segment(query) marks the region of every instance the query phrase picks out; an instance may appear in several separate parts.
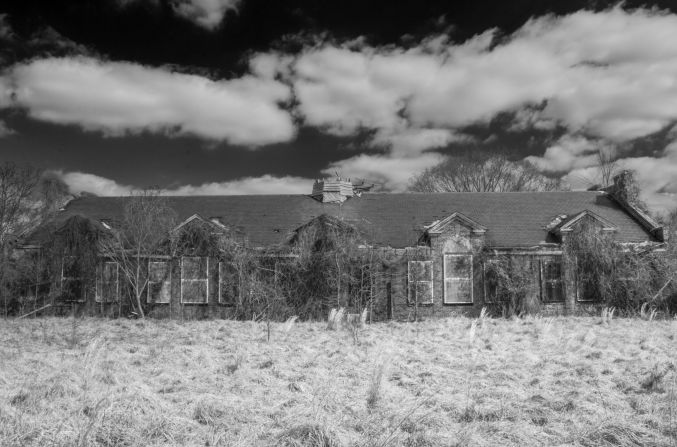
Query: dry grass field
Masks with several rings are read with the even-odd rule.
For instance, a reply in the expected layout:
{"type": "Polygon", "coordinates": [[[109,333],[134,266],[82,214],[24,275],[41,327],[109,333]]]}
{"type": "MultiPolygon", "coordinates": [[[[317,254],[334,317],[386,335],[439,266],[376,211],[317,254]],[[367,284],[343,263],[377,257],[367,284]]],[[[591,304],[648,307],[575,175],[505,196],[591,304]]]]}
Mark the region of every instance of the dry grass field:
{"type": "Polygon", "coordinates": [[[264,323],[219,321],[190,322],[162,321],[44,319],[0,321],[0,445],[5,446],[344,446],[533,446],[537,445],[612,446],[677,446],[677,321],[646,321],[638,319],[615,319],[605,324],[598,318],[532,318],[505,320],[458,318],[412,324],[384,323],[369,325],[355,334],[346,329],[328,330],[326,323],[273,324],[271,341],[267,342],[264,323]]]}

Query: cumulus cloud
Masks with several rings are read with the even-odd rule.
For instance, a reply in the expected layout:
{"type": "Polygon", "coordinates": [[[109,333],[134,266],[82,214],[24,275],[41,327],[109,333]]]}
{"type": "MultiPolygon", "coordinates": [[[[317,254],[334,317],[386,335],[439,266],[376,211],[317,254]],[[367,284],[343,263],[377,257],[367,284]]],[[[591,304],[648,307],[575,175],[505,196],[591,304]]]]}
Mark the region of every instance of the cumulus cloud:
{"type": "MultiPolygon", "coordinates": [[[[209,30],[217,28],[221,23],[226,13],[230,10],[237,10],[242,0],[170,0],[170,4],[174,13],[191,21],[197,25],[209,30]]],[[[134,4],[142,3],[153,7],[157,7],[161,4],[159,0],[114,0],[120,7],[124,7],[134,4]]]]}
{"type": "Polygon", "coordinates": [[[460,134],[448,129],[434,129],[405,128],[401,129],[388,129],[377,132],[372,139],[372,144],[379,146],[385,146],[391,148],[391,153],[395,156],[405,156],[414,154],[430,149],[443,147],[452,142],[468,142],[472,141],[472,137],[462,134],[460,134]]]}
{"type": "MultiPolygon", "coordinates": [[[[645,157],[634,157],[618,159],[618,163],[625,169],[630,169],[636,171],[636,178],[639,184],[642,198],[652,211],[664,212],[677,208],[677,172],[677,157],[670,156],[661,158],[645,157]]],[[[582,188],[587,186],[586,179],[595,178],[598,172],[598,167],[592,166],[587,168],[575,169],[563,178],[575,188],[582,188]]]]}
{"type": "Polygon", "coordinates": [[[123,196],[128,195],[135,190],[132,186],[119,184],[113,180],[92,174],[79,172],[73,172],[53,171],[52,173],[63,181],[68,187],[71,194],[79,194],[85,192],[103,196],[123,196]]]}
{"type": "Polygon", "coordinates": [[[207,29],[214,29],[220,24],[224,16],[228,10],[236,10],[240,3],[240,0],[173,0],[172,6],[175,13],[190,20],[207,29]]]}
{"type": "MultiPolygon", "coordinates": [[[[314,180],[300,177],[290,176],[277,177],[269,175],[259,177],[247,177],[225,182],[212,182],[199,185],[185,185],[161,190],[161,194],[174,196],[183,195],[227,195],[250,194],[309,194],[314,180]]],[[[80,172],[73,172],[53,171],[53,174],[64,181],[72,194],[79,194],[83,192],[91,193],[100,196],[126,196],[141,189],[131,185],[121,184],[111,179],[92,174],[80,172]]]]}
{"type": "Polygon", "coordinates": [[[525,159],[533,164],[540,170],[550,172],[567,172],[576,168],[583,168],[596,165],[598,162],[598,150],[611,151],[612,149],[606,142],[598,140],[594,140],[581,136],[565,135],[554,144],[546,149],[543,156],[530,156],[525,159]]]}
{"type": "Polygon", "coordinates": [[[344,45],[328,44],[306,48],[293,63],[289,77],[299,100],[298,111],[308,124],[324,128],[330,133],[346,135],[363,128],[386,130],[400,127],[452,129],[476,123],[485,123],[500,112],[517,111],[517,127],[553,128],[557,123],[573,131],[620,142],[648,135],[670,124],[677,116],[677,47],[670,43],[677,40],[677,15],[641,9],[629,12],[618,7],[601,12],[581,11],[562,17],[548,16],[532,19],[512,35],[497,42],[496,31],[488,31],[460,44],[453,44],[440,38],[429,40],[414,48],[373,47],[353,42],[344,45]]]}
{"type": "MultiPolygon", "coordinates": [[[[171,135],[194,135],[207,139],[254,146],[287,141],[294,137],[295,131],[290,115],[277,104],[290,98],[289,88],[280,82],[251,75],[231,80],[214,81],[197,75],[183,74],[126,62],[102,62],[89,57],[41,59],[15,66],[9,74],[15,99],[12,104],[26,109],[32,118],[54,123],[79,125],[87,130],[100,130],[111,136],[147,131],[162,132],[171,135]]],[[[0,81],[0,106],[3,100],[0,81]]]]}
{"type": "Polygon", "coordinates": [[[425,153],[414,157],[401,157],[386,155],[375,155],[363,154],[333,163],[322,172],[328,175],[333,175],[336,171],[345,177],[364,179],[379,184],[381,189],[394,192],[401,192],[406,190],[410,179],[413,175],[442,161],[442,157],[438,154],[432,153],[425,153]]]}
{"type": "Polygon", "coordinates": [[[265,175],[260,177],[247,177],[225,182],[214,182],[201,184],[196,186],[190,185],[186,185],[171,189],[163,190],[163,193],[169,195],[223,195],[268,194],[310,194],[312,188],[313,180],[301,177],[289,176],[278,177],[269,175],[265,175]]]}

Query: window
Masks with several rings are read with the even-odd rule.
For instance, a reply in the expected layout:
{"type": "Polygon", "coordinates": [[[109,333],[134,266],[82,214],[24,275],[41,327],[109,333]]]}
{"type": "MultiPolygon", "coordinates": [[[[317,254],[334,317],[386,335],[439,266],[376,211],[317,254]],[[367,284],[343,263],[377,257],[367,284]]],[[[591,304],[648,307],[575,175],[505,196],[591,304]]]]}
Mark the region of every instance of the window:
{"type": "Polygon", "coordinates": [[[236,303],[238,295],[238,287],[239,279],[237,273],[237,271],[231,262],[221,261],[219,264],[219,290],[218,301],[220,304],[232,306],[236,303]]]}
{"type": "Polygon", "coordinates": [[[408,261],[408,303],[412,305],[416,304],[420,305],[433,304],[433,268],[432,261],[408,261]]]}
{"type": "Polygon", "coordinates": [[[564,300],[562,273],[562,264],[561,259],[545,259],[541,261],[541,275],[542,279],[541,292],[541,299],[543,303],[558,302],[563,302],[564,300]]]}
{"type": "Polygon", "coordinates": [[[207,257],[181,257],[181,303],[188,303],[200,304],[208,302],[208,292],[209,288],[208,279],[208,266],[209,262],[207,257]]]}
{"type": "Polygon", "coordinates": [[[171,297],[171,270],[167,261],[149,261],[148,269],[149,273],[147,292],[147,302],[162,304],[170,303],[171,297]]]}
{"type": "Polygon", "coordinates": [[[473,276],[473,256],[468,254],[444,254],[444,304],[467,304],[473,302],[473,284],[472,280],[473,276]]]}
{"type": "Polygon", "coordinates": [[[61,288],[62,298],[66,301],[85,302],[85,291],[83,281],[80,272],[80,266],[76,257],[74,256],[64,256],[62,260],[61,288]]]}
{"type": "Polygon", "coordinates": [[[101,266],[98,272],[97,279],[97,283],[95,301],[101,303],[118,302],[119,292],[119,268],[118,263],[106,261],[101,266]]]}

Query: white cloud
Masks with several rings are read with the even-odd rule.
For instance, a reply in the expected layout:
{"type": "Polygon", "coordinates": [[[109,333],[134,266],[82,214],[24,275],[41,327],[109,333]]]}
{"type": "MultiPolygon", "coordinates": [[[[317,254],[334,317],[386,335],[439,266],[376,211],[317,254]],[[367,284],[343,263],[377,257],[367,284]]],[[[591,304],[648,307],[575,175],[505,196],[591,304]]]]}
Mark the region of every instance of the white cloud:
{"type": "MultiPolygon", "coordinates": [[[[641,193],[640,197],[644,200],[652,211],[662,212],[677,208],[677,156],[669,152],[665,157],[660,158],[646,157],[632,157],[619,159],[618,163],[625,169],[630,169],[635,171],[641,193]]],[[[575,169],[565,176],[564,180],[572,185],[572,189],[588,187],[587,179],[595,178],[597,174],[597,166],[575,169]]]]}
{"type": "MultiPolygon", "coordinates": [[[[209,30],[213,30],[219,26],[228,10],[237,10],[242,0],[170,0],[170,4],[174,13],[191,21],[197,25],[209,30]]],[[[113,0],[121,7],[126,7],[132,4],[139,3],[144,3],[153,7],[157,7],[161,4],[159,0],[113,0]]]]}
{"type": "Polygon", "coordinates": [[[390,148],[394,156],[405,156],[414,154],[429,149],[443,147],[452,142],[467,142],[472,141],[472,137],[465,135],[456,133],[448,129],[428,129],[404,128],[402,129],[390,129],[378,131],[372,140],[373,144],[379,146],[386,146],[390,148]]]}
{"type": "Polygon", "coordinates": [[[214,29],[220,24],[224,16],[228,10],[236,10],[240,3],[240,0],[172,0],[172,7],[176,14],[186,18],[207,29],[214,29]]]}
{"type": "Polygon", "coordinates": [[[223,140],[236,144],[253,146],[286,141],[294,137],[295,131],[290,115],[278,106],[278,102],[288,100],[290,96],[289,88],[280,82],[248,75],[232,80],[215,81],[196,75],[182,74],[125,62],[102,62],[87,57],[42,59],[14,67],[10,75],[15,87],[15,105],[25,108],[32,118],[55,123],[79,125],[87,130],[99,130],[113,136],[146,131],[161,132],[171,135],[188,134],[212,140],[223,140]]]}
{"type": "Polygon", "coordinates": [[[195,186],[191,185],[187,185],[162,191],[165,195],[218,195],[273,194],[311,194],[313,181],[314,180],[300,177],[289,176],[277,177],[269,175],[265,175],[260,177],[247,177],[225,182],[213,182],[195,186]]]}
{"type": "Polygon", "coordinates": [[[63,180],[69,188],[69,192],[73,194],[79,194],[83,192],[91,193],[102,196],[124,196],[128,195],[135,190],[132,186],[119,184],[113,180],[92,174],[77,172],[73,172],[53,171],[55,175],[63,180]]]}
{"type": "Polygon", "coordinates": [[[593,140],[580,136],[565,135],[561,138],[553,145],[547,148],[543,156],[530,156],[525,159],[534,164],[539,170],[551,172],[566,172],[576,168],[584,168],[598,164],[598,158],[597,151],[601,149],[607,151],[612,150],[606,142],[598,140],[593,140]]]}
{"type": "Polygon", "coordinates": [[[539,110],[530,107],[526,107],[516,111],[512,123],[507,130],[518,132],[526,131],[530,129],[547,130],[552,130],[556,128],[557,123],[553,120],[545,118],[539,110]]]}
{"type": "MultiPolygon", "coordinates": [[[[161,194],[174,196],[181,195],[227,195],[250,194],[311,194],[313,179],[291,176],[277,177],[269,175],[259,177],[247,177],[225,182],[214,182],[197,185],[185,185],[161,190],[161,194]]],[[[72,194],[79,194],[83,192],[93,193],[99,196],[126,196],[141,189],[133,186],[121,184],[111,179],[89,173],[54,171],[55,175],[64,181],[72,194]]]]}
{"type": "Polygon", "coordinates": [[[581,11],[562,17],[547,16],[533,19],[498,45],[493,42],[494,31],[486,32],[456,46],[442,39],[431,39],[416,48],[372,47],[352,42],[345,45],[328,44],[306,48],[293,63],[289,81],[293,84],[299,100],[298,111],[308,124],[325,128],[328,132],[342,135],[351,134],[363,127],[388,132],[401,127],[451,129],[489,120],[499,112],[518,111],[518,127],[552,128],[558,123],[573,131],[620,142],[657,132],[677,118],[677,47],[671,43],[677,40],[677,15],[640,9],[629,12],[616,8],[600,12],[581,11]],[[540,112],[532,106],[546,103],[545,108],[540,112]],[[531,110],[531,115],[519,114],[524,109],[531,110]]]}
{"type": "Polygon", "coordinates": [[[440,162],[442,158],[439,154],[425,153],[414,157],[400,157],[384,155],[373,155],[363,154],[344,160],[333,163],[322,172],[328,175],[332,175],[337,171],[344,177],[364,179],[368,182],[374,182],[387,191],[401,192],[406,190],[410,179],[413,175],[440,162]]]}

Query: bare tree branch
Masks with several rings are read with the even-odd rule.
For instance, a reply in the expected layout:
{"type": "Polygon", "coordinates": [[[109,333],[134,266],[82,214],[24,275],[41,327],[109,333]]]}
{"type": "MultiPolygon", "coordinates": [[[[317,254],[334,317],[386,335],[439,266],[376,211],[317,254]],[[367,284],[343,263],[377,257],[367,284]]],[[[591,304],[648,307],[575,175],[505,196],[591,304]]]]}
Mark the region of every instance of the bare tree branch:
{"type": "Polygon", "coordinates": [[[148,258],[162,251],[162,247],[169,239],[169,231],[176,226],[176,214],[169,206],[165,197],[160,196],[158,192],[153,190],[147,190],[132,195],[126,203],[123,216],[121,222],[112,223],[111,236],[101,242],[102,255],[118,263],[119,268],[133,292],[136,306],[141,317],[145,317],[142,304],[142,298],[148,282],[148,275],[145,268],[148,258]]]}
{"type": "Polygon", "coordinates": [[[444,161],[437,165],[423,171],[412,178],[410,182],[410,190],[418,192],[497,192],[520,191],[548,191],[562,189],[561,179],[544,176],[531,164],[525,161],[519,162],[513,162],[503,155],[474,154],[463,157],[454,157],[444,161]]]}

